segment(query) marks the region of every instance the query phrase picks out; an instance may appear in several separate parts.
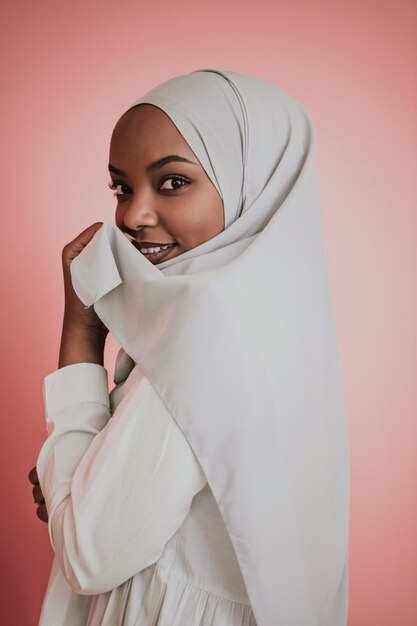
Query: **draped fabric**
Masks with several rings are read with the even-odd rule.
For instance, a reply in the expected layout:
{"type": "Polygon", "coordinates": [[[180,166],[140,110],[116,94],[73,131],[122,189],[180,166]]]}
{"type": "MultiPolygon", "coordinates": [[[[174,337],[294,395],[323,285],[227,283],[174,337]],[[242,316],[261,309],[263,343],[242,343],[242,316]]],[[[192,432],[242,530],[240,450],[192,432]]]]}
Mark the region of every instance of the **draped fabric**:
{"type": "Polygon", "coordinates": [[[348,568],[349,454],[344,401],[333,307],[323,240],[318,190],[314,165],[315,130],[308,114],[299,103],[270,82],[234,72],[204,69],[166,81],[132,104],[150,103],[164,110],[184,137],[222,197],[225,211],[225,231],[199,246],[156,266],[149,262],[111,221],[105,222],[70,266],[73,286],[82,303],[93,308],[127,354],[140,366],[190,443],[204,471],[230,537],[258,626],[346,626],[347,616],[348,568]]]}

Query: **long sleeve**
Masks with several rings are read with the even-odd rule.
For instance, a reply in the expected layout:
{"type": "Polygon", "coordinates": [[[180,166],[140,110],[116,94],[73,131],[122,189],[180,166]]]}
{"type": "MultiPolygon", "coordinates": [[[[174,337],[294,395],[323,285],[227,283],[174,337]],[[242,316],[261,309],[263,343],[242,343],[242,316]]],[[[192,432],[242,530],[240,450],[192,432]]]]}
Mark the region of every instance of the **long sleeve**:
{"type": "Polygon", "coordinates": [[[103,593],[116,587],[159,559],[166,543],[179,527],[188,513],[194,496],[206,483],[205,475],[189,443],[139,367],[135,367],[124,384],[123,395],[112,415],[107,383],[107,370],[99,364],[80,363],[63,367],[45,377],[43,390],[48,437],[41,448],[36,465],[49,516],[48,526],[51,543],[65,578],[75,592],[87,595],[103,593]]]}

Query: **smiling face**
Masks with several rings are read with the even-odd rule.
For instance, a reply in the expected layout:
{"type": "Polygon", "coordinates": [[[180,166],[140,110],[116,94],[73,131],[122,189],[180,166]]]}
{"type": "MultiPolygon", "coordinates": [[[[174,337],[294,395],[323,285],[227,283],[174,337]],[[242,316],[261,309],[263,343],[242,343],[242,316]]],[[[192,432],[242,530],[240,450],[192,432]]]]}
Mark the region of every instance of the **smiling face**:
{"type": "Polygon", "coordinates": [[[139,248],[150,261],[155,264],[183,253],[205,242],[224,230],[224,212],[222,198],[186,142],[169,117],[160,109],[150,104],[141,104],[131,109],[118,121],[112,135],[110,149],[109,169],[112,180],[111,188],[115,190],[117,201],[115,218],[116,226],[133,238],[135,246],[139,248]],[[165,251],[148,254],[142,250],[157,246],[149,244],[176,244],[165,251]]]}

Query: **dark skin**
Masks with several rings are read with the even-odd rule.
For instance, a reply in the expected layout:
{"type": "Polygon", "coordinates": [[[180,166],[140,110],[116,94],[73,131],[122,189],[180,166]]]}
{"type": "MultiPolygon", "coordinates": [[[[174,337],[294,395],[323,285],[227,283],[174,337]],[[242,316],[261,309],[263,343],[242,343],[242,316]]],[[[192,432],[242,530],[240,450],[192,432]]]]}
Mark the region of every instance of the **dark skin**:
{"type": "MultiPolygon", "coordinates": [[[[143,104],[128,111],[117,123],[112,136],[110,148],[110,171],[117,200],[115,223],[120,229],[140,242],[147,241],[161,243],[176,242],[165,258],[171,258],[189,250],[212,238],[224,230],[224,209],[221,197],[189,146],[170,119],[163,111],[151,105],[143,104]],[[168,155],[178,155],[193,162],[168,162],[161,167],[148,169],[151,164],[168,155]],[[115,174],[114,167],[124,174],[115,174]]],[[[69,268],[72,261],[83,249],[103,223],[97,222],[88,227],[63,248],[62,258],[65,298],[65,305],[59,359],[59,368],[75,363],[88,362],[104,365],[104,348],[108,330],[97,316],[92,306],[86,310],[73,289],[69,268]]],[[[47,523],[48,515],[36,468],[32,467],[27,478],[34,485],[32,492],[39,519],[47,523]]]]}
{"type": "Polygon", "coordinates": [[[28,475],[29,480],[34,486],[32,492],[35,504],[37,504],[36,514],[40,520],[47,523],[48,521],[48,515],[44,498],[42,493],[37,474],[36,467],[33,467],[30,471],[28,475]]]}

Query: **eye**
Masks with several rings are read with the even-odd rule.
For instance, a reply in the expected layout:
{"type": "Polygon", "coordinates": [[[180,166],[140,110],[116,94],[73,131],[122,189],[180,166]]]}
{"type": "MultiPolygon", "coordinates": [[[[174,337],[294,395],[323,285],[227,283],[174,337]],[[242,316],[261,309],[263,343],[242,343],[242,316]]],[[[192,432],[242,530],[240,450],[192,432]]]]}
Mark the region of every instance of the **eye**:
{"type": "Polygon", "coordinates": [[[131,191],[129,187],[123,183],[116,181],[112,181],[108,183],[108,185],[110,189],[115,191],[114,196],[122,196],[127,194],[131,191]]]}
{"type": "Polygon", "coordinates": [[[187,185],[191,182],[185,178],[178,176],[168,176],[170,177],[166,177],[163,181],[163,185],[164,184],[169,181],[172,181],[171,185],[173,186],[169,187],[165,187],[161,186],[160,189],[166,191],[174,191],[181,188],[186,185],[187,185]],[[177,182],[181,183],[179,185],[173,183],[179,183],[177,182]]]}

